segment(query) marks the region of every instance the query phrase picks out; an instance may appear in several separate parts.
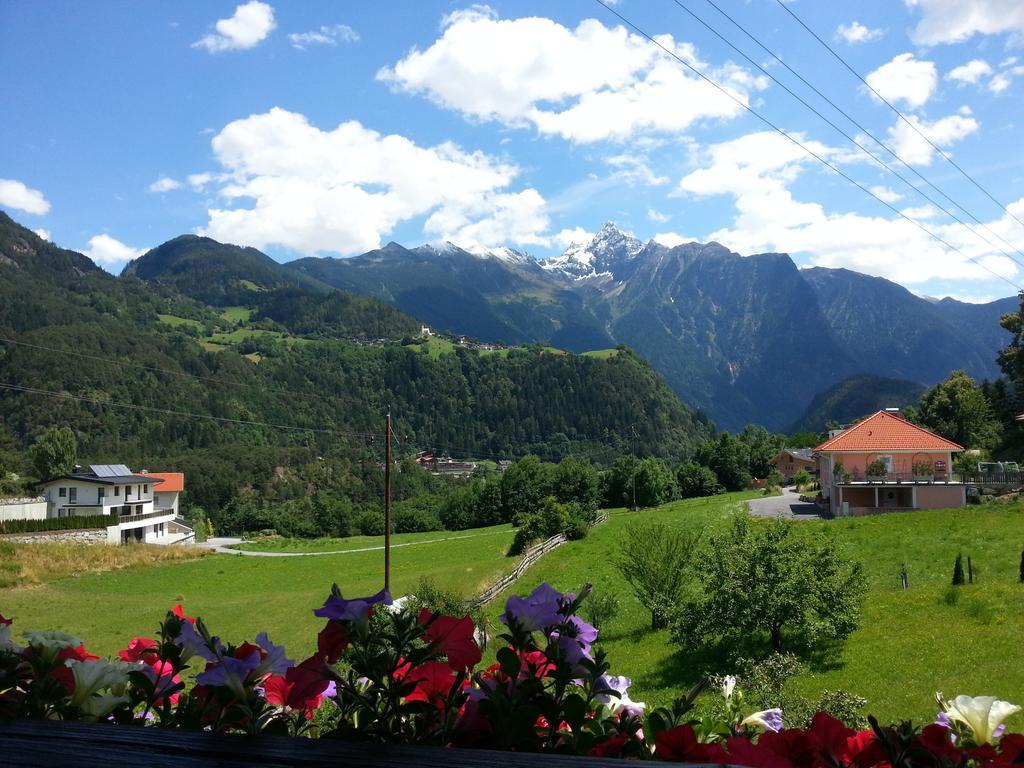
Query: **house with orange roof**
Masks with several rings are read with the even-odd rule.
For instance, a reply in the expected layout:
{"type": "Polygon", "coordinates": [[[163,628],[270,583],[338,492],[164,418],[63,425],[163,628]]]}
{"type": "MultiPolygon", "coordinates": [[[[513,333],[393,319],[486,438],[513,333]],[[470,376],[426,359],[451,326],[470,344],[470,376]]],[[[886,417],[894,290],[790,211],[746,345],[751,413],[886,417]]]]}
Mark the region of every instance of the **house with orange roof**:
{"type": "Polygon", "coordinates": [[[818,465],[822,496],[834,515],[862,515],[888,511],[958,507],[966,505],[966,486],[951,474],[953,454],[963,451],[963,447],[905,419],[894,409],[879,411],[835,435],[814,449],[818,465]]]}
{"type": "Polygon", "coordinates": [[[143,469],[139,473],[153,479],[154,488],[153,493],[154,508],[172,511],[175,515],[179,515],[179,498],[184,489],[184,474],[179,472],[153,472],[143,469]]]}

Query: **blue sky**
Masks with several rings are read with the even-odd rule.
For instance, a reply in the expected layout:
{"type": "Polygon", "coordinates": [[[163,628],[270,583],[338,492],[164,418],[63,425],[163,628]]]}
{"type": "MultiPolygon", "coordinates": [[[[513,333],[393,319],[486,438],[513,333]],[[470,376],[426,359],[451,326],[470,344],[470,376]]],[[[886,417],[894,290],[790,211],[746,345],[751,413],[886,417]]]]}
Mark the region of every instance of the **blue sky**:
{"type": "MultiPolygon", "coordinates": [[[[398,0],[389,3],[287,2],[5,2],[0,5],[0,66],[6,74],[5,118],[0,121],[0,208],[62,246],[83,251],[115,273],[132,256],[186,231],[255,246],[284,261],[304,254],[353,255],[393,240],[409,245],[448,239],[465,246],[511,246],[549,257],[611,220],[640,237],[668,243],[714,239],[739,252],[786,251],[801,265],[845,267],[893,279],[924,295],[984,300],[1012,294],[1024,280],[1024,245],[1024,227],[962,176],[834,59],[774,0],[716,0],[719,6],[929,180],[987,226],[972,230],[956,223],[864,154],[669,0],[617,0],[615,10],[914,221],[943,238],[948,247],[829,170],[633,31],[595,1],[463,3],[398,0]]],[[[788,6],[987,191],[1024,221],[1024,5],[1017,0],[912,0],[853,4],[798,0],[788,6]]],[[[679,0],[856,138],[862,132],[833,111],[703,0],[679,0]]],[[[971,221],[866,136],[862,142],[945,207],[971,221]]]]}

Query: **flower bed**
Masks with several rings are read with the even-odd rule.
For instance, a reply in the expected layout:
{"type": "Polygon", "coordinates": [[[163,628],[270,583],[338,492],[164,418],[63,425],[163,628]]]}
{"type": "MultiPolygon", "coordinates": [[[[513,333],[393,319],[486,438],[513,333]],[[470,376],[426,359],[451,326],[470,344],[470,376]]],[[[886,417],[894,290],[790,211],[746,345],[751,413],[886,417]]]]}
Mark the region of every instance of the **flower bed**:
{"type": "Polygon", "coordinates": [[[197,731],[280,734],[383,743],[414,744],[785,768],[856,766],[998,766],[1024,763],[1024,736],[1003,733],[1002,721],[1020,708],[990,697],[941,699],[938,720],[918,730],[907,723],[856,732],[826,713],[817,713],[807,729],[788,728],[781,710],[749,711],[733,677],[721,680],[722,716],[694,719],[692,705],[702,685],[667,708],[651,709],[629,698],[630,680],[612,675],[605,654],[594,646],[599,632],[577,615],[590,587],[565,595],[544,584],[525,597],[509,597],[502,619],[505,625],[495,665],[478,670],[482,657],[473,620],[394,608],[388,593],[346,600],[336,587],[315,614],[325,620],[313,655],[297,664],[264,633],[238,645],[226,644],[178,606],[166,614],[156,638],[133,638],[112,662],[90,654],[80,639],[59,631],[24,631],[24,646],[15,642],[11,621],[0,616],[0,719],[35,718],[197,731]],[[182,680],[190,669],[197,673],[191,686],[182,680]]]}

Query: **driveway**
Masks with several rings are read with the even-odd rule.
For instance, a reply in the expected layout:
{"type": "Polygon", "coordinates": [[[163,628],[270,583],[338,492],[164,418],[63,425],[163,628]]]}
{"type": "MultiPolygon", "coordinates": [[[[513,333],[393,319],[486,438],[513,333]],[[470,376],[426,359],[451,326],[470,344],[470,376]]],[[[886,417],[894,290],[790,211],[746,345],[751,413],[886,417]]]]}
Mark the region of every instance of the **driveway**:
{"type": "Polygon", "coordinates": [[[781,495],[761,498],[748,501],[750,514],[755,517],[764,518],[779,518],[800,520],[819,519],[819,510],[817,506],[800,500],[799,496],[793,488],[784,488],[781,495]]]}

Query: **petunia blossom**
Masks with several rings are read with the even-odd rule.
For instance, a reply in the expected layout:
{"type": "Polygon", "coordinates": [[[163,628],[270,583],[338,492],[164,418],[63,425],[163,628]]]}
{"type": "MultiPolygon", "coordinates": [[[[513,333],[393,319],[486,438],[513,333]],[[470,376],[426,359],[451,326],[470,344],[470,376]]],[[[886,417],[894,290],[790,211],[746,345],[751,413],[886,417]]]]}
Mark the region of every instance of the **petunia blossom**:
{"type": "Polygon", "coordinates": [[[745,718],[741,722],[741,726],[752,726],[759,727],[766,731],[777,732],[783,729],[782,709],[773,708],[753,713],[745,718]]]}
{"type": "Polygon", "coordinates": [[[509,624],[509,617],[514,618],[525,631],[532,631],[546,628],[564,622],[564,617],[559,613],[563,603],[564,595],[553,588],[545,581],[535,589],[526,598],[513,595],[508,598],[501,620],[505,623],[509,624]]]}
{"type": "Polygon", "coordinates": [[[425,626],[424,632],[425,638],[430,645],[447,657],[449,666],[455,670],[474,667],[482,659],[482,653],[474,638],[475,626],[470,616],[459,618],[432,614],[428,609],[424,608],[418,618],[419,623],[425,626]]]}
{"type": "MultiPolygon", "coordinates": [[[[181,650],[180,661],[185,662],[197,655],[208,662],[216,662],[220,655],[211,650],[202,636],[191,622],[182,621],[179,634],[173,641],[181,650]]],[[[222,655],[223,647],[216,637],[211,641],[222,655]]]]}
{"type": "Polygon", "coordinates": [[[945,711],[951,721],[961,722],[968,726],[974,734],[975,740],[980,746],[998,739],[997,730],[1006,718],[1020,711],[1020,707],[992,696],[973,697],[960,695],[950,702],[945,702],[945,711]]]}
{"type": "Polygon", "coordinates": [[[136,637],[131,640],[126,648],[118,651],[118,657],[126,662],[139,662],[150,656],[155,657],[157,653],[158,644],[152,638],[136,637]]]}
{"type": "Polygon", "coordinates": [[[207,669],[196,677],[197,684],[210,687],[225,687],[231,690],[238,696],[244,696],[245,682],[250,673],[261,664],[261,656],[258,649],[241,658],[224,656],[217,662],[210,664],[207,669]]]}
{"type": "Polygon", "coordinates": [[[277,645],[271,642],[266,632],[262,632],[256,636],[256,644],[265,651],[265,656],[254,672],[258,677],[267,674],[285,674],[287,670],[295,665],[294,660],[287,658],[285,649],[283,645],[277,645]]]}
{"type": "Polygon", "coordinates": [[[372,606],[378,604],[390,605],[394,602],[388,590],[382,590],[373,596],[348,600],[344,599],[341,594],[333,594],[329,596],[322,607],[314,610],[314,615],[321,618],[343,621],[354,621],[366,618],[372,606]]]}

